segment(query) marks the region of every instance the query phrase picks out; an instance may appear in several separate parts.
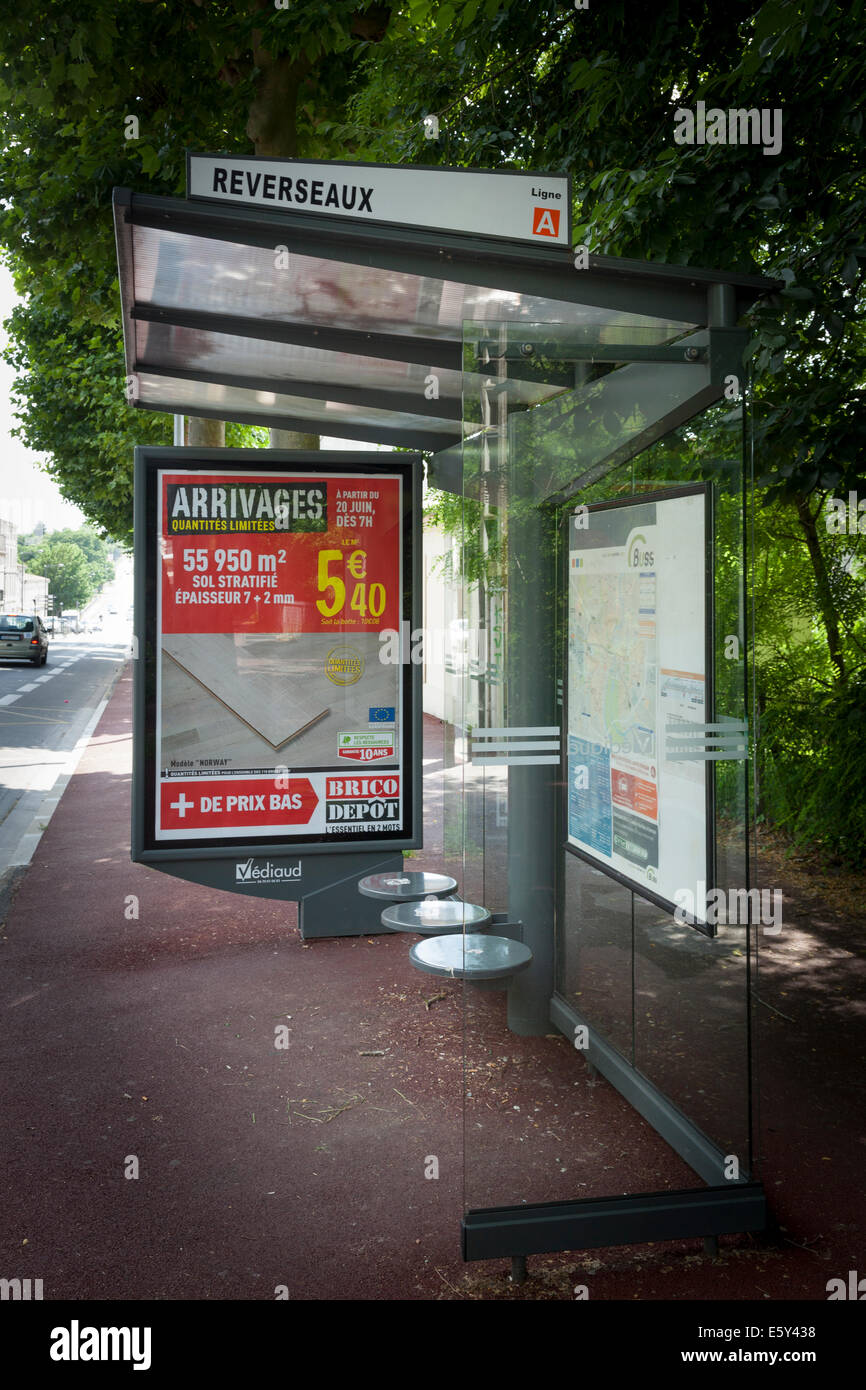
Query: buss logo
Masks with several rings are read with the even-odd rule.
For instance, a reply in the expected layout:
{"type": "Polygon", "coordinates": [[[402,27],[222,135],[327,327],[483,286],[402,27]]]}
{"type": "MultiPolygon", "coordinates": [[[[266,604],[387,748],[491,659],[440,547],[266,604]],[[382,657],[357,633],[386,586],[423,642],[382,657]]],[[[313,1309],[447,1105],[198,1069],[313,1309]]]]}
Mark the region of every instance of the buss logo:
{"type": "Polygon", "coordinates": [[[542,207],[533,207],[532,235],[547,236],[557,238],[559,234],[561,210],[542,207]]]}

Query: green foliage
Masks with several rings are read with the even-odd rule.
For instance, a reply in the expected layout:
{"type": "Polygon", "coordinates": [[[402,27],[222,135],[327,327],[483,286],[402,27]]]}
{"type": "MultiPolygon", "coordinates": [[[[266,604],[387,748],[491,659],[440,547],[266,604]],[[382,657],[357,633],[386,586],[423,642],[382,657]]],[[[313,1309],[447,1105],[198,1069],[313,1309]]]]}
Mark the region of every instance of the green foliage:
{"type": "MultiPolygon", "coordinates": [[[[53,531],[42,536],[27,536],[18,538],[18,559],[33,571],[33,559],[48,546],[65,545],[75,545],[84,557],[93,591],[97,591],[113,578],[114,570],[108,544],[92,530],[86,527],[75,530],[68,528],[53,531]]],[[[46,571],[36,570],[40,574],[46,571]]]]}
{"type": "Polygon", "coordinates": [[[796,686],[768,707],[761,721],[762,793],[759,809],[763,815],[788,831],[796,843],[818,843],[828,854],[858,869],[866,868],[866,673],[862,669],[845,686],[806,699],[796,686]]]}
{"type": "Polygon", "coordinates": [[[186,148],[272,153],[275,141],[287,147],[281,152],[313,158],[337,154],[326,128],[343,113],[359,58],[386,33],[390,10],[355,0],[304,0],[283,11],[270,4],[242,4],[235,0],[211,0],[205,5],[143,3],[139,0],[89,0],[83,10],[77,0],[51,0],[50,17],[27,6],[5,6],[0,17],[0,101],[3,129],[0,181],[2,239],[20,264],[41,280],[51,303],[76,320],[115,325],[118,317],[110,191],[118,185],[171,195],[184,194],[186,148]],[[130,116],[138,120],[138,135],[128,140],[130,116]]]}
{"type": "Polygon", "coordinates": [[[28,560],[28,567],[32,573],[45,576],[49,579],[49,591],[55,598],[55,611],[80,608],[89,601],[95,588],[85,554],[77,544],[65,542],[50,542],[37,547],[28,560]]]}
{"type": "Polygon", "coordinates": [[[351,104],[354,116],[368,131],[372,157],[400,162],[568,170],[574,179],[574,241],[599,254],[762,274],[778,279],[781,288],[752,313],[750,355],[762,376],[758,391],[766,405],[758,442],[767,498],[807,496],[816,488],[862,487],[866,440],[866,344],[862,330],[866,211],[862,148],[862,95],[866,73],[862,0],[842,9],[830,0],[750,0],[735,6],[684,6],[676,0],[641,6],[615,0],[579,11],[561,5],[503,0],[489,12],[483,4],[438,5],[422,0],[389,29],[389,41],[367,59],[368,75],[351,104]],[[674,113],[681,107],[694,111],[700,99],[709,107],[782,110],[782,151],[765,156],[762,145],[681,145],[674,142],[674,113]],[[440,139],[424,139],[423,115],[438,115],[440,139]]]}
{"type": "MultiPolygon", "coordinates": [[[[262,0],[251,5],[232,0],[169,4],[122,0],[53,0],[47,11],[5,4],[0,14],[0,238],[24,304],[11,315],[9,359],[18,371],[20,437],[32,448],[48,455],[47,472],[96,525],[129,545],[132,527],[132,455],[135,444],[171,444],[169,417],[127,407],[111,202],[112,188],[123,185],[157,194],[183,196],[186,148],[343,158],[349,151],[334,133],[344,117],[360,59],[379,43],[387,30],[391,10],[363,0],[304,0],[284,10],[262,0]]],[[[249,426],[232,426],[226,443],[248,442],[249,426]]]]}
{"type": "MultiPolygon", "coordinates": [[[[744,0],[739,5],[686,6],[677,0],[642,6],[614,0],[577,10],[563,0],[399,0],[391,6],[355,0],[293,0],[289,8],[227,0],[171,4],[122,0],[52,0],[50,18],[23,5],[0,13],[0,234],[27,305],[12,315],[9,357],[18,372],[22,440],[48,457],[47,469],[100,529],[130,543],[132,444],[172,442],[170,419],[126,406],[110,206],[113,185],[182,195],[185,147],[420,164],[567,170],[574,181],[574,240],[598,254],[769,275],[780,287],[749,315],[759,414],[755,437],[762,509],[756,523],[757,681],[771,748],[763,770],[764,806],[802,834],[813,821],[845,854],[856,837],[855,799],[809,792],[843,755],[860,768],[848,733],[863,705],[863,566],[857,538],[829,540],[819,518],[826,495],[866,494],[864,286],[866,198],[862,151],[862,92],[866,83],[863,0],[744,0]],[[782,151],[767,156],[760,145],[676,145],[673,136],[675,110],[707,106],[782,110],[782,151]],[[439,118],[439,138],[425,139],[426,115],[439,118]],[[124,139],[128,116],[139,120],[139,138],[124,139]]],[[[471,583],[490,587],[509,563],[494,509],[431,493],[425,514],[461,537],[456,571],[471,583]]],[[[655,462],[677,477],[709,477],[728,460],[738,414],[729,410],[660,446],[655,462]]],[[[592,401],[571,420],[600,448],[621,424],[594,411],[592,401]]],[[[723,526],[717,556],[727,594],[738,563],[736,541],[723,526]]],[[[226,443],[265,442],[244,426],[231,426],[226,443]]],[[[539,436],[555,409],[537,420],[539,436]]]]}
{"type": "Polygon", "coordinates": [[[13,431],[34,451],[48,455],[45,471],[55,480],[63,496],[78,506],[100,530],[128,545],[132,542],[133,445],[172,443],[171,417],[132,408],[125,399],[122,336],[115,326],[94,325],[74,327],[61,309],[51,307],[49,297],[42,294],[32,276],[27,278],[32,292],[25,303],[16,307],[9,321],[11,342],[6,356],[18,373],[16,384],[21,424],[13,431]]]}
{"type": "Polygon", "coordinates": [[[758,633],[755,653],[756,681],[760,720],[758,748],[759,814],[787,829],[797,842],[817,841],[825,851],[861,868],[866,862],[866,566],[866,535],[827,533],[825,503],[814,518],[834,619],[838,628],[838,652],[846,677],[842,681],[830,653],[814,568],[809,562],[805,532],[796,507],[775,501],[756,513],[754,594],[758,633]]]}
{"type": "Polygon", "coordinates": [[[237,448],[267,448],[269,444],[269,433],[268,428],[235,422],[226,422],[226,447],[237,448]]]}
{"type": "Polygon", "coordinates": [[[499,516],[492,512],[483,519],[481,505],[475,499],[428,488],[422,515],[428,525],[440,528],[456,542],[456,555],[453,549],[437,559],[436,565],[447,582],[464,582],[471,587],[483,583],[490,592],[504,587],[503,577],[506,552],[499,516]],[[479,544],[479,537],[484,535],[484,545],[479,544]]]}

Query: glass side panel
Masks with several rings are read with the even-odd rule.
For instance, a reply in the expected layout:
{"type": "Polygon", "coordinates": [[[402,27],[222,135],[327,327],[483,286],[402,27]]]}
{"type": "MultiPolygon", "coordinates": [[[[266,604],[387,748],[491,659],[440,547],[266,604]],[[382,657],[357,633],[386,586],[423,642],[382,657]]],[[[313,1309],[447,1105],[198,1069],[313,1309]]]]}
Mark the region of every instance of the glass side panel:
{"type": "MultiPolygon", "coordinates": [[[[467,322],[464,326],[464,418],[479,426],[462,448],[462,528],[454,583],[461,588],[466,635],[478,653],[454,706],[463,753],[459,794],[444,798],[445,840],[463,845],[459,878],[464,896],[495,913],[488,935],[464,938],[465,1104],[465,1204],[473,1208],[690,1187],[724,1181],[727,1157],[741,1179],[751,1171],[749,1002],[756,924],[749,920],[744,568],[742,410],[738,403],[714,404],[704,330],[681,340],[699,352],[678,361],[642,322],[619,319],[590,333],[586,325],[467,322]],[[570,371],[573,387],[529,410],[510,398],[510,377],[530,362],[547,375],[570,371]],[[688,1164],[660,1133],[678,1113],[700,1153],[688,1164]],[[494,978],[492,936],[511,942],[513,972],[494,978]],[[595,1068],[637,1094],[645,1118],[595,1068]]],[[[455,486],[456,462],[443,453],[431,473],[441,486],[455,486]]]]}

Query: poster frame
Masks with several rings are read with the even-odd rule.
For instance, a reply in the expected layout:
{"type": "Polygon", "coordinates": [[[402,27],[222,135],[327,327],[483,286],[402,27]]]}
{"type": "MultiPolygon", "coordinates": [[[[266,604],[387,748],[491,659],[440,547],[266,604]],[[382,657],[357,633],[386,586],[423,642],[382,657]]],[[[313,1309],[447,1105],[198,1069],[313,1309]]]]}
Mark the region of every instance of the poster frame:
{"type": "Polygon", "coordinates": [[[160,469],[208,473],[225,469],[250,474],[298,472],[312,475],[324,465],[323,476],[338,472],[352,475],[401,474],[403,485],[403,607],[400,617],[413,630],[421,624],[421,455],[408,452],[140,446],[135,449],[134,482],[135,504],[134,538],[133,753],[131,861],[180,867],[192,860],[235,860],[240,856],[290,856],[295,860],[311,855],[386,855],[421,847],[423,840],[422,801],[422,669],[407,659],[403,688],[403,716],[406,721],[403,765],[405,830],[311,841],[291,836],[216,836],[187,841],[156,839],[156,662],[158,585],[157,540],[159,533],[158,476],[160,469]]]}
{"type": "MultiPolygon", "coordinates": [[[[714,564],[714,496],[712,482],[705,482],[632,493],[626,496],[583,505],[591,513],[698,495],[704,496],[704,599],[705,722],[710,723],[716,720],[714,655],[715,647],[714,612],[715,577],[714,564]]],[[[571,518],[581,504],[573,497],[560,513],[563,536],[561,570],[563,581],[564,620],[562,634],[563,714],[562,768],[560,806],[563,849],[647,901],[672,914],[677,910],[677,904],[630,878],[589,851],[571,844],[568,835],[568,742],[569,736],[568,611],[570,594],[569,533],[571,518]]],[[[716,888],[715,834],[715,763],[708,759],[705,763],[705,833],[706,893],[716,888]]],[[[693,914],[685,914],[686,924],[711,939],[717,935],[717,924],[698,920],[693,914]]]]}

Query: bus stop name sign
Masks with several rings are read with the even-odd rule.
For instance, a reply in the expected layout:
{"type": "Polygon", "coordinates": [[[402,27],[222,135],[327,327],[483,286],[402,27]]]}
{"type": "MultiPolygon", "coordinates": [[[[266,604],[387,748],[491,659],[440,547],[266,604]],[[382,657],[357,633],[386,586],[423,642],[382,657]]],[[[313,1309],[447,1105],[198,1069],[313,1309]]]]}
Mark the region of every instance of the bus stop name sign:
{"type": "Polygon", "coordinates": [[[570,176],[509,171],[470,171],[446,168],[406,167],[307,161],[266,157],[254,158],[188,153],[187,184],[188,198],[291,212],[312,213],[326,217],[476,235],[545,246],[571,246],[570,176]]]}

